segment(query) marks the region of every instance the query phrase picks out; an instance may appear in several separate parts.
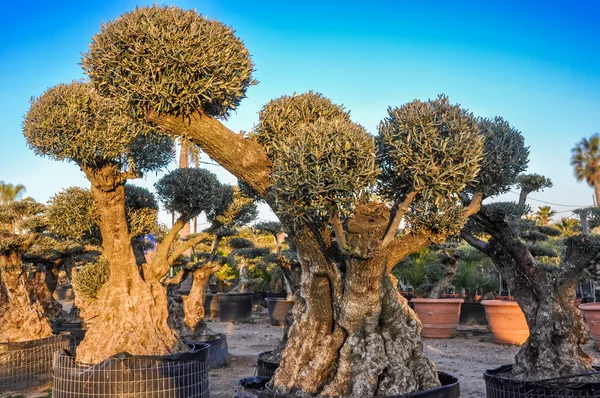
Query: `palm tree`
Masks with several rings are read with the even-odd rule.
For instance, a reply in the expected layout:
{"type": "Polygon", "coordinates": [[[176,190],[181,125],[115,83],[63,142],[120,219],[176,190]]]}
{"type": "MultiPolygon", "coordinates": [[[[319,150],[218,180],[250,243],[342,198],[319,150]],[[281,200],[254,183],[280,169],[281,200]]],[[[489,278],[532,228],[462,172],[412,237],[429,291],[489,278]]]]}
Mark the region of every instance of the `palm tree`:
{"type": "Polygon", "coordinates": [[[535,219],[543,226],[548,226],[549,219],[556,214],[556,211],[553,211],[550,206],[540,206],[538,212],[535,213],[535,219]]]}
{"type": "Polygon", "coordinates": [[[596,133],[589,138],[583,138],[572,150],[571,164],[574,168],[574,173],[578,182],[585,180],[589,185],[595,189],[595,205],[599,207],[600,195],[600,134],[596,133]]]}
{"type": "Polygon", "coordinates": [[[25,186],[21,184],[16,185],[4,183],[2,180],[0,183],[0,204],[8,204],[15,201],[20,195],[26,191],[25,186]]]}
{"type": "Polygon", "coordinates": [[[568,237],[573,236],[580,233],[581,229],[580,224],[578,220],[574,218],[565,217],[560,220],[560,222],[555,224],[555,226],[561,233],[564,237],[568,237]]]}

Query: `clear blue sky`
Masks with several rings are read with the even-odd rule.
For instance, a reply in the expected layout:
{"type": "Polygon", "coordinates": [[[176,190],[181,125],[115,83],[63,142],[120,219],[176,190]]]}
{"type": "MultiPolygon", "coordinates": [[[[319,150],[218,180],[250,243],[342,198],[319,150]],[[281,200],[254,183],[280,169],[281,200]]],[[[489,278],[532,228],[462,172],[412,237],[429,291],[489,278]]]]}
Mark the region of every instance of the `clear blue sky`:
{"type": "MultiPolygon", "coordinates": [[[[577,141],[600,130],[600,1],[357,1],[300,1],[175,1],[169,4],[190,8],[233,27],[252,53],[259,84],[248,91],[248,97],[226,124],[233,130],[249,130],[256,121],[257,112],[265,102],[280,95],[311,90],[319,91],[350,109],[354,120],[374,133],[388,106],[397,106],[416,98],[425,99],[444,93],[479,116],[502,116],[523,132],[532,154],[529,171],[544,174],[553,180],[554,188],[530,196],[546,201],[574,205],[592,205],[592,188],[575,182],[569,162],[572,148],[577,141]]],[[[25,184],[28,195],[43,202],[61,189],[74,185],[89,186],[76,165],[39,158],[27,147],[21,133],[21,122],[31,96],[38,96],[48,87],[84,77],[77,62],[102,21],[110,21],[123,12],[150,3],[127,1],[68,1],[39,1],[7,2],[3,5],[0,28],[0,181],[25,184]]],[[[157,176],[149,176],[136,184],[151,187],[157,176]]],[[[234,183],[232,177],[220,172],[224,181],[234,183]]],[[[560,212],[570,207],[552,206],[560,212]]],[[[516,195],[507,194],[506,199],[516,199],[516,195]]]]}

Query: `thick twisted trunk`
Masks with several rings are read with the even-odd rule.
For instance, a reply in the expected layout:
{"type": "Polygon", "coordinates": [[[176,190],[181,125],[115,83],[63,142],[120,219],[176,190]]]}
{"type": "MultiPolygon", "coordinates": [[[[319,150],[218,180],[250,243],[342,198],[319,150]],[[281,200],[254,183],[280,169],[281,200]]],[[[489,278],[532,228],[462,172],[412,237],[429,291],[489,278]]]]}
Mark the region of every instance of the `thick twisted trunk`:
{"type": "Polygon", "coordinates": [[[575,280],[563,284],[560,278],[550,278],[546,271],[539,267],[525,269],[518,262],[528,263],[528,258],[514,258],[500,245],[492,239],[489,249],[489,254],[506,282],[524,314],[530,330],[530,336],[516,356],[512,376],[517,379],[528,380],[536,380],[583,373],[591,370],[591,358],[582,350],[582,346],[587,340],[587,333],[581,313],[574,307],[575,280]]]}
{"type": "Polygon", "coordinates": [[[44,307],[35,293],[35,284],[27,276],[23,269],[20,253],[16,252],[0,256],[0,342],[15,342],[33,340],[48,337],[53,332],[44,307]]]}
{"type": "Polygon", "coordinates": [[[294,309],[294,321],[289,331],[288,341],[278,370],[274,378],[274,385],[279,391],[288,393],[299,390],[308,393],[318,393],[324,396],[346,396],[363,397],[398,394],[432,388],[438,385],[435,367],[424,355],[420,333],[421,325],[416,315],[396,289],[397,282],[387,271],[386,257],[376,255],[368,260],[354,258],[349,261],[343,275],[331,264],[307,241],[296,239],[302,268],[302,300],[294,309]]]}
{"type": "Polygon", "coordinates": [[[101,290],[96,307],[100,311],[78,349],[78,360],[85,363],[96,363],[112,355],[122,352],[128,352],[134,355],[163,355],[171,353],[185,351],[185,347],[176,334],[167,324],[168,314],[167,296],[164,287],[157,281],[146,282],[141,277],[132,247],[124,210],[125,196],[123,183],[107,188],[100,189],[92,184],[92,191],[100,216],[100,228],[103,240],[103,253],[110,265],[110,277],[101,290]]]}

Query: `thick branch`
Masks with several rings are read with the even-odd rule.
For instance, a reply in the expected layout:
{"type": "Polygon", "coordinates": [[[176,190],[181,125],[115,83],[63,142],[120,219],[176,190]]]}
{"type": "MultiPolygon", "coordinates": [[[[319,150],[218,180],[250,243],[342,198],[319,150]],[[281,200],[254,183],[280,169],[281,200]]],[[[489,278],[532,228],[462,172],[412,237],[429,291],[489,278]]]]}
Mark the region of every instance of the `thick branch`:
{"type": "Polygon", "coordinates": [[[465,219],[479,212],[483,198],[483,194],[480,192],[476,192],[473,196],[473,197],[469,205],[465,207],[464,212],[465,219]]]}
{"type": "Polygon", "coordinates": [[[337,209],[332,211],[329,221],[333,229],[336,241],[341,252],[344,253],[346,246],[346,241],[345,232],[340,218],[337,209]]]}
{"type": "Polygon", "coordinates": [[[165,115],[158,115],[153,112],[148,117],[149,121],[153,123],[166,133],[179,136],[185,135],[187,139],[197,145],[212,159],[218,163],[238,178],[246,182],[263,197],[270,184],[270,172],[272,164],[261,146],[255,139],[250,138],[246,139],[242,135],[234,133],[217,120],[200,113],[193,114],[189,120],[165,115]]]}
{"type": "Polygon", "coordinates": [[[388,251],[388,271],[390,272],[397,263],[411,254],[415,253],[431,244],[435,242],[436,236],[429,232],[420,232],[413,234],[407,234],[394,239],[388,246],[386,250],[388,251]]]}
{"type": "Polygon", "coordinates": [[[201,242],[203,240],[210,236],[210,232],[204,232],[187,240],[175,248],[173,252],[168,259],[169,265],[173,263],[177,258],[183,254],[189,249],[201,242]]]}
{"type": "Polygon", "coordinates": [[[485,254],[488,254],[489,250],[488,243],[484,241],[477,238],[469,232],[468,232],[463,229],[460,234],[463,239],[470,245],[479,251],[485,254]]]}
{"type": "MultiPolygon", "coordinates": [[[[561,267],[561,273],[559,279],[561,284],[567,284],[577,282],[581,274],[586,267],[592,267],[596,268],[600,266],[600,255],[598,241],[589,236],[579,235],[565,240],[566,251],[565,258],[561,267]]],[[[598,274],[597,269],[591,270],[593,274],[598,274]]]]}
{"type": "Polygon", "coordinates": [[[403,202],[399,205],[391,222],[383,239],[382,243],[382,247],[386,247],[392,242],[399,227],[402,219],[407,211],[410,205],[418,193],[418,191],[411,191],[406,197],[403,202]]]}
{"type": "Polygon", "coordinates": [[[20,247],[20,251],[23,252],[27,251],[36,241],[40,235],[39,233],[31,233],[27,238],[21,245],[20,247]]]}

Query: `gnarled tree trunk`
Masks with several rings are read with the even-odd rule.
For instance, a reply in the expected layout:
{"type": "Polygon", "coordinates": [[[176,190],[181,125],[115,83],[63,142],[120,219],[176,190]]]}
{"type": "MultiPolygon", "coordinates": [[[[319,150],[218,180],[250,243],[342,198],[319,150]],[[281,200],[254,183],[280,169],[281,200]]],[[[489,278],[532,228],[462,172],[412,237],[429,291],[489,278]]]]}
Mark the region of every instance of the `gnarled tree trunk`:
{"type": "Polygon", "coordinates": [[[53,332],[44,307],[35,294],[34,281],[29,279],[23,269],[20,252],[14,252],[0,256],[0,342],[16,342],[32,340],[48,337],[53,332]]]}
{"type": "Polygon", "coordinates": [[[344,396],[365,397],[406,393],[435,387],[439,384],[433,363],[424,355],[420,333],[421,325],[416,315],[409,307],[407,302],[398,292],[396,279],[389,274],[385,256],[376,255],[369,259],[353,258],[349,260],[344,274],[338,271],[336,265],[328,263],[321,253],[310,240],[301,237],[296,239],[302,269],[302,303],[294,307],[293,322],[279,368],[274,377],[274,385],[281,392],[288,393],[299,390],[308,393],[319,393],[324,396],[344,396]]]}
{"type": "Polygon", "coordinates": [[[92,191],[100,216],[100,228],[103,240],[103,253],[110,265],[110,277],[100,291],[97,306],[101,311],[92,324],[78,349],[78,361],[86,363],[96,363],[112,355],[122,352],[128,352],[134,355],[161,355],[185,351],[186,347],[179,339],[177,334],[169,328],[167,321],[169,315],[165,288],[157,281],[144,281],[141,276],[132,247],[124,209],[125,198],[124,183],[95,184],[93,179],[92,191]]]}

